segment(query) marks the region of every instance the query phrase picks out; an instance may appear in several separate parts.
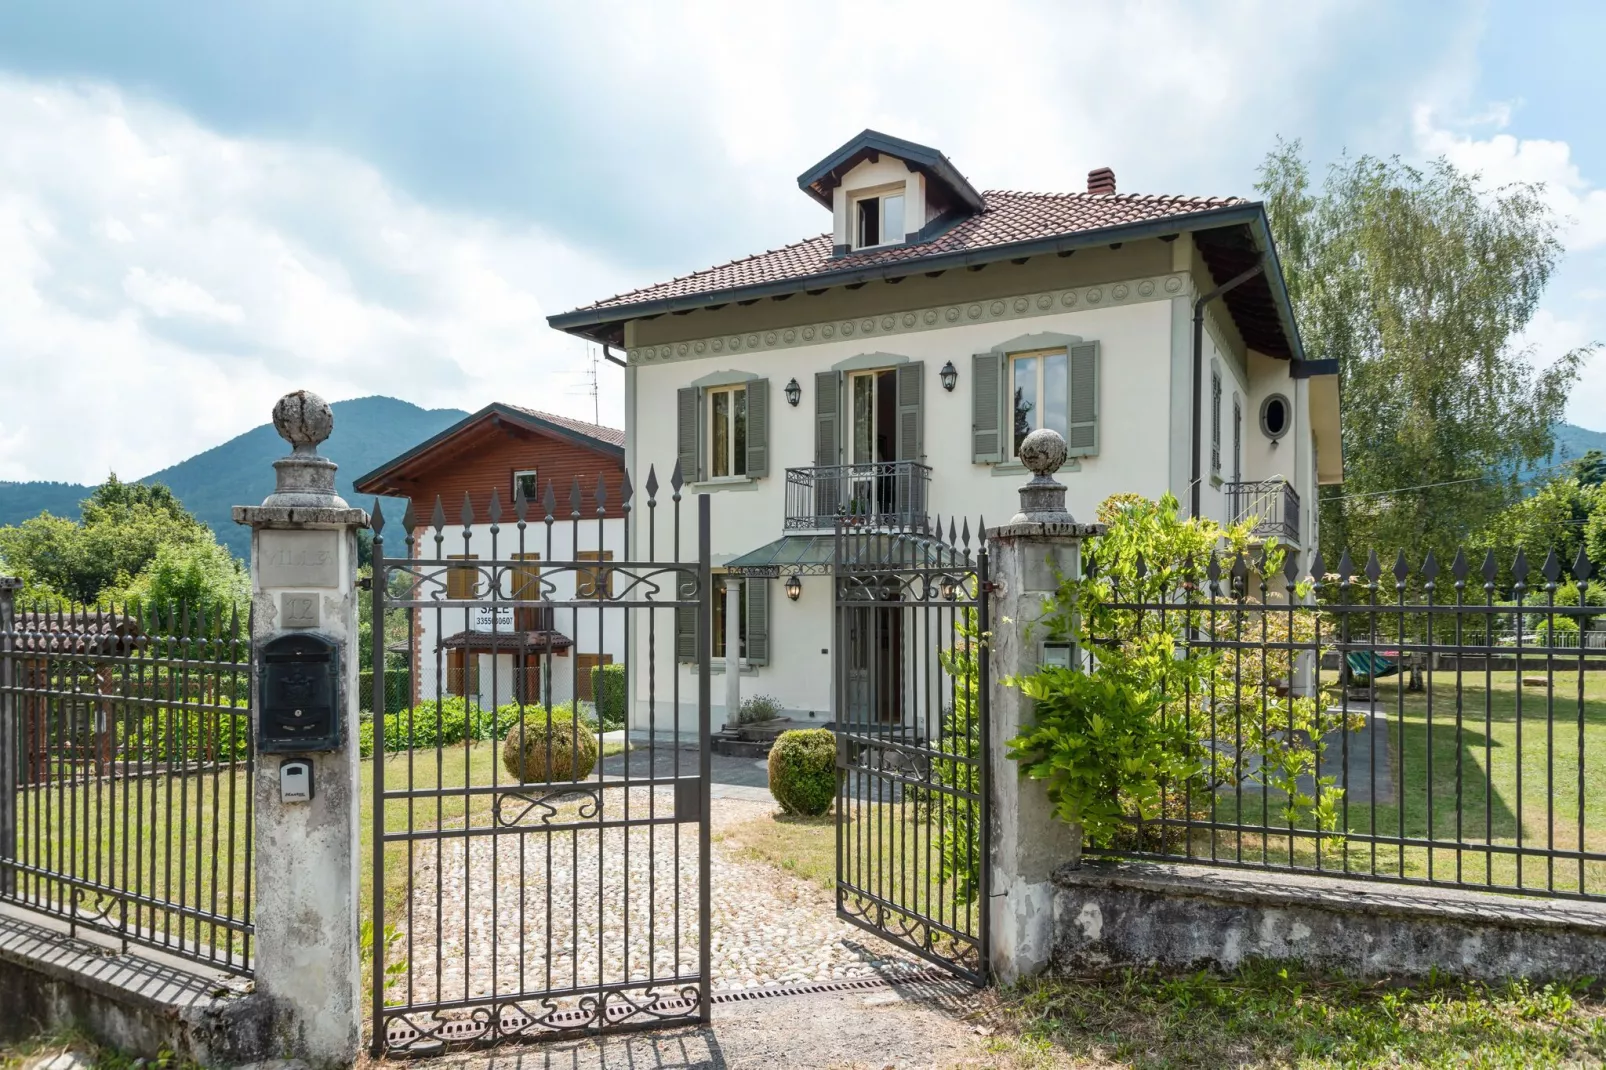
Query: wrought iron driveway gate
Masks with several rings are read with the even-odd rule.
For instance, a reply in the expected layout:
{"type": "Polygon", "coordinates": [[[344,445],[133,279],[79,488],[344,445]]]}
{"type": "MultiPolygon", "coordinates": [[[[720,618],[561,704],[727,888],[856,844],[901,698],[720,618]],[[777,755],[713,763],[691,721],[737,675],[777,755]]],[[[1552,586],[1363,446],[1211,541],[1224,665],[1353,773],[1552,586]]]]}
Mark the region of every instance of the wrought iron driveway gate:
{"type": "Polygon", "coordinates": [[[944,531],[923,522],[893,528],[843,522],[836,528],[834,560],[837,740],[837,903],[839,916],[979,984],[986,982],[988,954],[988,658],[987,555],[978,529],[977,551],[971,552],[970,524],[944,531]]]}
{"type": "Polygon", "coordinates": [[[658,503],[656,476],[647,475],[645,503],[634,497],[629,478],[584,492],[576,481],[563,520],[550,483],[539,504],[516,498],[508,517],[496,493],[478,517],[467,499],[450,529],[439,500],[425,530],[408,509],[405,557],[387,557],[377,505],[372,586],[374,664],[384,664],[387,630],[411,637],[410,692],[403,708],[385,714],[384,673],[375,673],[372,723],[373,857],[372,1050],[429,1054],[449,1045],[706,1021],[709,1013],[709,516],[707,496],[698,498],[695,554],[682,555],[680,476],[677,468],[670,503],[658,503]],[[652,731],[628,757],[602,755],[594,772],[570,755],[586,748],[572,710],[588,721],[593,711],[610,720],[651,709],[652,731]],[[696,651],[676,651],[676,615],[696,614],[696,651]]]}

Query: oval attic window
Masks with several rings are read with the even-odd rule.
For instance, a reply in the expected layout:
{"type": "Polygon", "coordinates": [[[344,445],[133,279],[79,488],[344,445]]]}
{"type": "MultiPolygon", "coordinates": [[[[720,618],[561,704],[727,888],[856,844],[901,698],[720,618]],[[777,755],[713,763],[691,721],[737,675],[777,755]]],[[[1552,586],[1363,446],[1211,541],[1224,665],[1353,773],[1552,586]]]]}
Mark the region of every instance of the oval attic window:
{"type": "Polygon", "coordinates": [[[1290,420],[1289,400],[1281,394],[1272,394],[1264,400],[1260,408],[1260,424],[1263,434],[1270,439],[1276,440],[1286,433],[1290,420]]]}

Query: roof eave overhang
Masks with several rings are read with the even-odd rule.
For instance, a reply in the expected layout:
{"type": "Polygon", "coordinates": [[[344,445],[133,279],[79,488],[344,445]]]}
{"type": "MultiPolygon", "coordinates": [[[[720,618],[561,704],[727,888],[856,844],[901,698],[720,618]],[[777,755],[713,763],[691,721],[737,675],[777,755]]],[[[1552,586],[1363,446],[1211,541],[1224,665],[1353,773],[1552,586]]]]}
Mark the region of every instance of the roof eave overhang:
{"type": "Polygon", "coordinates": [[[611,456],[622,461],[626,455],[623,447],[541,419],[501,403],[491,403],[368,473],[353,480],[354,490],[363,494],[397,495],[397,491],[389,487],[389,479],[396,470],[489,417],[501,419],[535,431],[550,434],[591,450],[611,456]]]}
{"type": "MultiPolygon", "coordinates": [[[[951,269],[1162,236],[1244,224],[1255,230],[1255,240],[1272,258],[1267,271],[1286,331],[1291,330],[1293,317],[1260,204],[1231,206],[1049,237],[850,268],[749,286],[596,309],[582,309],[548,317],[549,326],[594,341],[605,341],[597,327],[614,327],[629,320],[691,310],[732,302],[907,276],[913,273],[951,269]]],[[[1296,356],[1303,356],[1296,334],[1289,335],[1296,356]]]]}
{"type": "Polygon", "coordinates": [[[1305,361],[1305,352],[1273,237],[1270,230],[1269,221],[1262,204],[1256,203],[1245,207],[1252,210],[1253,216],[1249,223],[1252,236],[1267,262],[1264,274],[1272,293],[1279,315],[1281,325],[1288,342],[1292,360],[1297,363],[1305,361]]]}

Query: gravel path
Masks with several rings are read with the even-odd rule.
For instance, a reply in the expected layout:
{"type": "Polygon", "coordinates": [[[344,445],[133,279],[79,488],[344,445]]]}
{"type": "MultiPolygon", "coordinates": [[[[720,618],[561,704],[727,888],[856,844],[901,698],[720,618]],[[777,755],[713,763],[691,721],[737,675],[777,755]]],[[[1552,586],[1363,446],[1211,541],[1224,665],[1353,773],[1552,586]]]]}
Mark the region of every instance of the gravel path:
{"type": "MultiPolygon", "coordinates": [[[[603,983],[696,973],[697,839],[695,824],[450,838],[439,846],[426,842],[414,845],[412,915],[402,921],[403,937],[394,952],[409,956],[411,969],[392,984],[392,1001],[472,1000],[552,989],[594,986],[603,983]]],[[[914,973],[924,964],[836,918],[829,892],[762,862],[745,859],[716,840],[711,853],[713,989],[721,991],[793,982],[914,973]]],[[[714,828],[773,812],[774,804],[717,798],[712,806],[714,828]]],[[[674,812],[670,790],[630,789],[631,814],[640,817],[652,802],[660,816],[674,812]]],[[[607,790],[605,820],[623,816],[624,790],[607,790]]],[[[584,802],[562,802],[553,821],[574,820],[584,802]]]]}

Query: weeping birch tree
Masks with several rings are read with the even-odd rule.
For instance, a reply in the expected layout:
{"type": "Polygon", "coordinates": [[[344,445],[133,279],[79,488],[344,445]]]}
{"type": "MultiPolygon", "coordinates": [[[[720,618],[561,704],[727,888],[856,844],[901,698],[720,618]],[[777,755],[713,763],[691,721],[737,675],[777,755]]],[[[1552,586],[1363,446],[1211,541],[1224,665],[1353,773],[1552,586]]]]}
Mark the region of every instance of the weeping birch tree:
{"type": "Polygon", "coordinates": [[[1450,556],[1459,541],[1523,495],[1519,469],[1547,460],[1554,448],[1553,429],[1593,344],[1539,363],[1532,349],[1517,344],[1563,251],[1558,235],[1560,222],[1531,184],[1490,189],[1441,158],[1420,170],[1395,159],[1345,157],[1330,167],[1320,189],[1313,186],[1298,141],[1278,144],[1263,163],[1257,188],[1264,198],[1308,357],[1340,361],[1345,483],[1324,489],[1321,508],[1323,553],[1332,562],[1340,548],[1375,549],[1387,559],[1400,547],[1416,559],[1429,548],[1450,556]]]}

